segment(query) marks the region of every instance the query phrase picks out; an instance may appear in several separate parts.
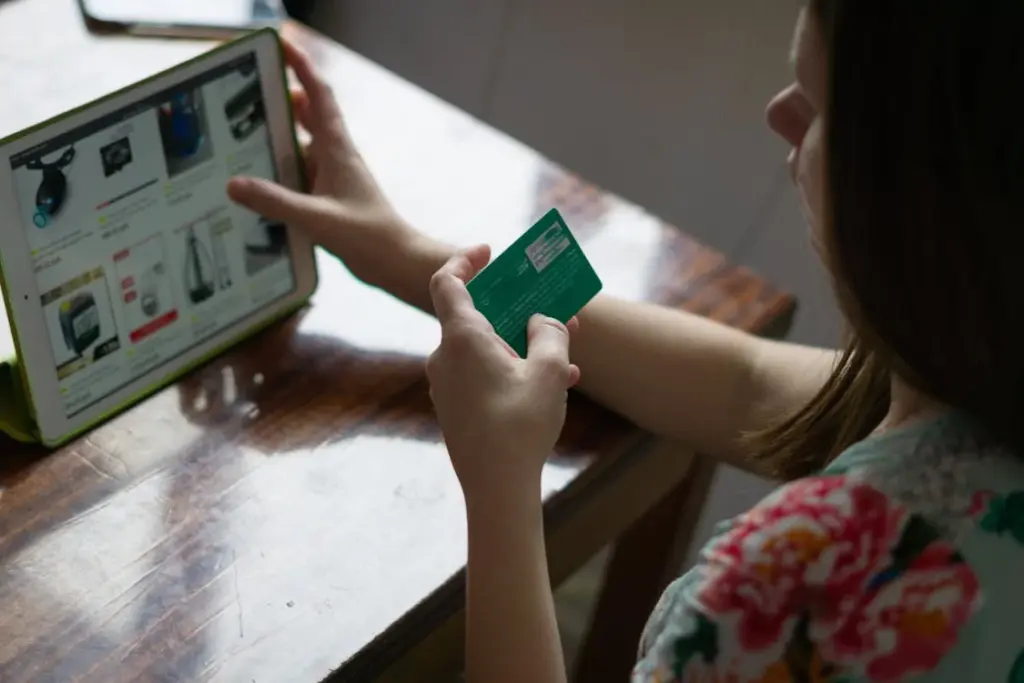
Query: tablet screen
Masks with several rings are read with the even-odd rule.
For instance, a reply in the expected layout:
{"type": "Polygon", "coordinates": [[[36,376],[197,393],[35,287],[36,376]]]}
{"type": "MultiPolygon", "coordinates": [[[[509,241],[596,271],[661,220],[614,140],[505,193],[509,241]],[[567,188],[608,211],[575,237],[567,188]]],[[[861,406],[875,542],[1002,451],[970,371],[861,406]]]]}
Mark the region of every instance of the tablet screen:
{"type": "Polygon", "coordinates": [[[228,201],[225,191],[226,180],[237,173],[275,179],[274,157],[267,128],[255,52],[10,157],[22,227],[27,236],[65,415],[70,417],[295,289],[296,283],[284,226],[264,220],[228,201]]]}

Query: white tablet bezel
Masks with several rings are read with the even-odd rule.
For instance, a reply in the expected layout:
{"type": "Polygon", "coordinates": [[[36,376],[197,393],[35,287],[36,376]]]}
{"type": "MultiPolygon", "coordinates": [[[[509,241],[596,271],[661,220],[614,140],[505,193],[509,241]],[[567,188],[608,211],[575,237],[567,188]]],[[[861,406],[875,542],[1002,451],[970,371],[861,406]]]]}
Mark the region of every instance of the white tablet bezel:
{"type": "MultiPolygon", "coordinates": [[[[56,446],[148,395],[237,341],[246,337],[249,332],[297,308],[313,293],[317,281],[313,244],[298,231],[288,230],[289,252],[296,283],[294,291],[234,323],[215,335],[184,351],[69,418],[61,404],[53,354],[27,240],[19,213],[15,229],[0,230],[0,264],[4,277],[4,293],[11,326],[19,356],[18,363],[29,392],[29,401],[41,442],[56,446]]],[[[279,181],[288,188],[301,189],[303,182],[297,156],[294,127],[283,67],[283,58],[277,33],[264,28],[148,79],[37,126],[0,143],[0,207],[18,206],[10,158],[19,152],[193,78],[248,53],[255,52],[263,94],[266,122],[279,181]]]]}

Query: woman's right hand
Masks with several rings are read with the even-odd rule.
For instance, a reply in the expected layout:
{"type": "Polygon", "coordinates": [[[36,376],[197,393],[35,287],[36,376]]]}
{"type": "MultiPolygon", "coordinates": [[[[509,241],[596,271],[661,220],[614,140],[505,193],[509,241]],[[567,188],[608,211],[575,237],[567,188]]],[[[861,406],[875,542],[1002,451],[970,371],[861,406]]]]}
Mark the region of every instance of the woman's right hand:
{"type": "Polygon", "coordinates": [[[386,257],[407,241],[414,240],[418,234],[402,220],[383,194],[353,143],[330,87],[317,72],[310,59],[300,48],[283,39],[285,59],[296,75],[302,88],[292,90],[292,105],[296,120],[312,137],[303,150],[305,168],[311,194],[295,192],[269,180],[249,177],[234,177],[228,183],[228,195],[232,200],[269,219],[283,222],[291,228],[304,231],[311,239],[339,257],[356,277],[372,285],[383,286],[388,274],[382,271],[387,267],[386,257]]]}

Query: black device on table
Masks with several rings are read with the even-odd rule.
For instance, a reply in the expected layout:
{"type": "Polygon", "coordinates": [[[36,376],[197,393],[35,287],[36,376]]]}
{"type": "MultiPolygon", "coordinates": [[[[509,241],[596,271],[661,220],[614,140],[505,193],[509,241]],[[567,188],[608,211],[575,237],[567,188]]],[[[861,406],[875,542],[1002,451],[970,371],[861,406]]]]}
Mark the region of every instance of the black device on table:
{"type": "MultiPolygon", "coordinates": [[[[225,39],[233,37],[250,30],[279,24],[286,16],[285,5],[279,0],[250,0],[246,2],[207,0],[179,0],[173,3],[162,2],[156,3],[145,0],[78,0],[82,14],[90,30],[106,32],[125,32],[137,35],[225,39]]],[[[313,4],[307,0],[298,4],[313,4]]]]}
{"type": "Polygon", "coordinates": [[[288,15],[299,21],[308,23],[312,13],[316,0],[281,0],[288,15]]]}

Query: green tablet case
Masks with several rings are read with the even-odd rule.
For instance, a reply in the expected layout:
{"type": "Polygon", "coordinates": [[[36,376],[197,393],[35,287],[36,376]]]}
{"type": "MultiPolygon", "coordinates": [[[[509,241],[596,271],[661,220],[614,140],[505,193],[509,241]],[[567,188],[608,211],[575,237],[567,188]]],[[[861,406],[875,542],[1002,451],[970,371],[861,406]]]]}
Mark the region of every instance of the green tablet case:
{"type": "MultiPolygon", "coordinates": [[[[18,441],[29,443],[39,441],[35,430],[24,388],[22,384],[20,371],[17,365],[17,360],[13,358],[0,363],[0,430],[18,441]]],[[[0,334],[5,334],[7,330],[0,330],[0,334]]]]}
{"type": "MultiPolygon", "coordinates": [[[[15,331],[0,318],[0,337],[11,335],[16,356],[0,361],[0,431],[22,443],[39,443],[41,439],[34,417],[30,392],[24,381],[17,357],[18,341],[15,331]]],[[[62,436],[58,442],[65,442],[119,412],[131,406],[172,382],[192,369],[208,361],[231,346],[278,320],[292,313],[306,302],[300,301],[280,315],[250,329],[243,337],[232,340],[222,345],[200,360],[182,368],[178,372],[139,394],[126,403],[113,409],[93,422],[73,433],[62,436]]],[[[119,94],[140,84],[136,83],[125,88],[1,140],[0,145],[11,141],[119,94]]],[[[209,57],[213,53],[259,34],[267,32],[276,33],[273,28],[264,28],[250,33],[142,81],[146,82],[160,78],[192,62],[209,57]]],[[[11,313],[9,303],[4,293],[9,322],[11,313]]],[[[0,292],[4,279],[3,271],[0,267],[0,292]]],[[[298,140],[293,138],[296,154],[299,154],[298,140]]],[[[301,176],[300,180],[305,188],[306,179],[301,176]]],[[[281,78],[285,79],[284,70],[281,78]]]]}

